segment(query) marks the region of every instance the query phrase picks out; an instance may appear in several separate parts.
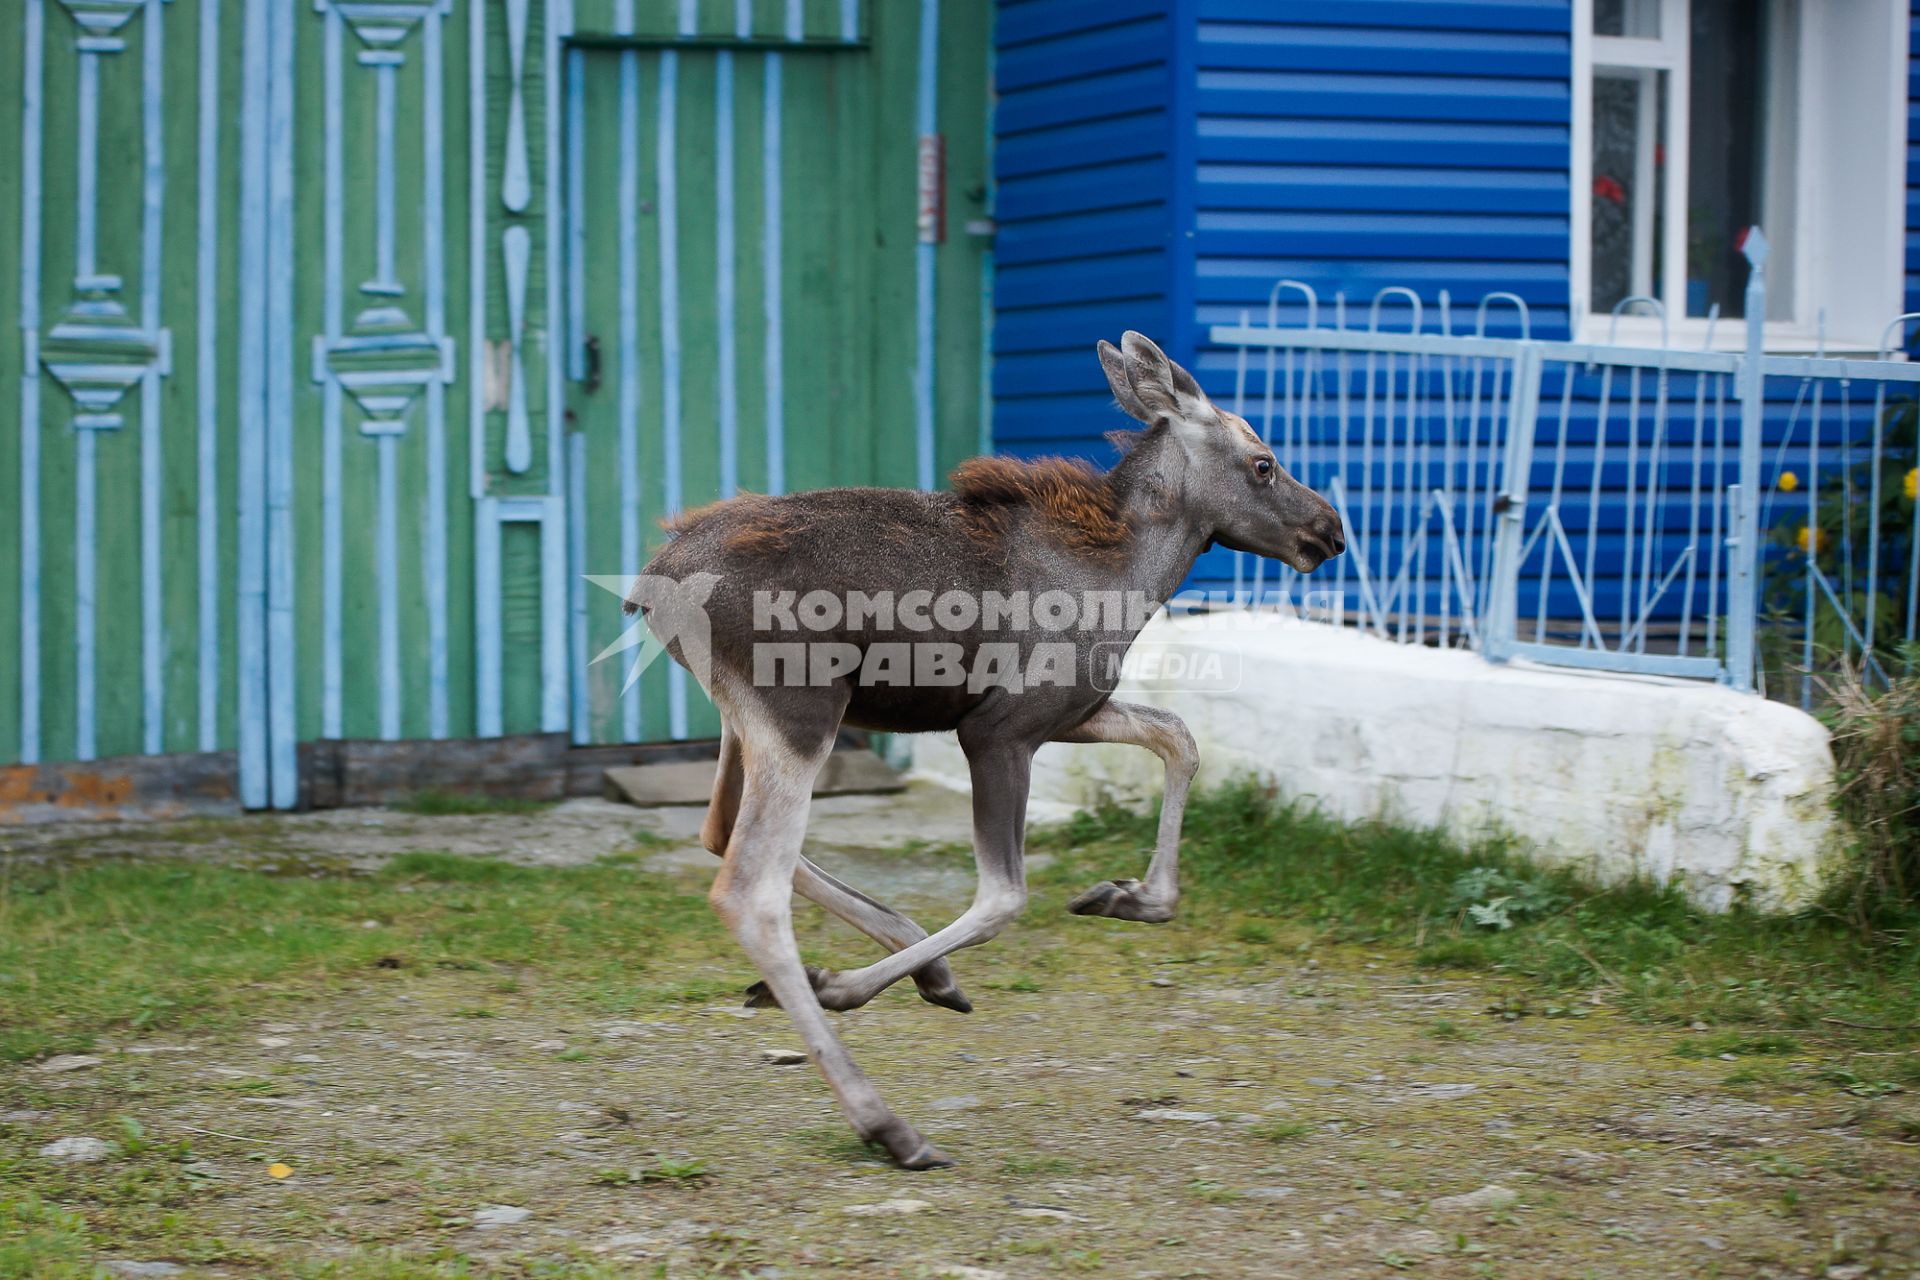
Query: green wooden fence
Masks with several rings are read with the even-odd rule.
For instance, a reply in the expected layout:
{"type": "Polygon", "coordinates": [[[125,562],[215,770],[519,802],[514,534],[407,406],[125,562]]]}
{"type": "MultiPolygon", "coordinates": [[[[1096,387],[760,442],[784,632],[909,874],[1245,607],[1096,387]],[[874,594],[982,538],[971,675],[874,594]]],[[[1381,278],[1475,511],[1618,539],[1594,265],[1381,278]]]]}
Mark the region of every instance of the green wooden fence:
{"type": "Polygon", "coordinates": [[[557,730],[594,744],[708,735],[716,723],[698,688],[657,668],[623,695],[619,664],[590,661],[621,629],[617,600],[585,579],[636,570],[659,541],[658,517],[742,489],[928,483],[978,446],[987,239],[967,232],[986,208],[990,6],[983,0],[12,0],[0,68],[0,171],[18,175],[17,198],[0,199],[0,279],[21,340],[0,342],[0,383],[20,407],[18,431],[0,431],[0,552],[0,679],[0,763],[231,750],[246,804],[289,806],[298,799],[298,743],[325,738],[440,738],[557,730]]]}

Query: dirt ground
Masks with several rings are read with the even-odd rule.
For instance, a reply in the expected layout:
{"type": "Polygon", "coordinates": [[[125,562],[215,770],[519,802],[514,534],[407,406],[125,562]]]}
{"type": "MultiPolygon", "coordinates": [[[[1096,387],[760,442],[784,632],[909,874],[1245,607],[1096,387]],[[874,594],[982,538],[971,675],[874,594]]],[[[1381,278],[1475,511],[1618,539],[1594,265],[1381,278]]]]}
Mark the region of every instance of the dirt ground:
{"type": "MultiPolygon", "coordinates": [[[[41,1151],[59,1136],[103,1134],[136,1104],[148,1140],[191,1139],[188,1204],[173,1235],[100,1240],[110,1274],[279,1275],[337,1258],[345,1276],[383,1249],[417,1260],[467,1258],[478,1275],[853,1276],[1381,1277],[1871,1277],[1920,1275],[1920,1148],[1862,1133],[1843,1094],[1788,1074],[1740,1081],[1731,1062],[1675,1055],[1690,1031],[1636,1025],[1600,1006],[1577,1018],[1489,1014],[1509,992],[1494,979],[1422,977],[1400,955],[1302,942],[1257,965],[1221,959],[1203,918],[1162,928],[1065,917],[1060,901],[1038,892],[1023,923],[954,964],[977,1009],[966,1017],[923,1004],[904,983],[866,1009],[834,1016],[847,1045],[893,1104],[961,1163],[932,1173],[899,1173],[853,1144],[812,1068],[767,1061],[799,1045],[782,1014],[715,1001],[615,1019],[507,991],[485,972],[352,976],[322,994],[270,1000],[251,1024],[218,1034],[137,1037],[94,1049],[97,1066],[0,1065],[0,1175],[58,1201],[63,1176],[41,1151]]],[[[122,854],[374,864],[404,850],[434,849],[541,864],[589,860],[651,833],[649,871],[704,894],[712,860],[691,843],[700,812],[572,802],[538,814],[429,817],[367,810],[172,828],[45,829],[0,835],[0,854],[32,861],[122,854]]],[[[965,838],[965,801],[919,789],[907,797],[840,797],[817,805],[811,852],[832,870],[936,926],[966,903],[971,870],[939,842],[965,838]]],[[[703,959],[689,965],[688,981],[752,979],[703,959]]],[[[855,960],[863,944],[835,935],[835,959],[855,960]]]]}

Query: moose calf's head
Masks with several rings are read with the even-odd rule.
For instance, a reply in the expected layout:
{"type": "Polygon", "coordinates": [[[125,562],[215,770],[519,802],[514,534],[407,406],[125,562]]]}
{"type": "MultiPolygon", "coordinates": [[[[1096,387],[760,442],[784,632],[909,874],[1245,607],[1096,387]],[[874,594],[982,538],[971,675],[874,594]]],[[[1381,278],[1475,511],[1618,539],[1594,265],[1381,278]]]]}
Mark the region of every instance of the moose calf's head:
{"type": "Polygon", "coordinates": [[[1101,340],[1097,349],[1112,392],[1122,409],[1149,427],[1149,436],[1164,432],[1171,447],[1160,452],[1169,463],[1162,477],[1178,507],[1213,541],[1229,548],[1274,557],[1305,573],[1345,550],[1340,518],[1331,504],[1294,479],[1241,417],[1213,405],[1192,376],[1143,335],[1128,330],[1119,348],[1101,340]]]}

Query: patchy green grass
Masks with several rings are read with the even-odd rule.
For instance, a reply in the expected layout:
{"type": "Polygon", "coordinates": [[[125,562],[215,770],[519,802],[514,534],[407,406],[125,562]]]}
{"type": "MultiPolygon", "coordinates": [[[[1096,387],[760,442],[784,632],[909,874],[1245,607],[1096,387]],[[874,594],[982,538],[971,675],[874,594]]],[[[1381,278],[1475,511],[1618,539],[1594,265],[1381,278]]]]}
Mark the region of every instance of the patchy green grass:
{"type": "MultiPolygon", "coordinates": [[[[1912,1045],[1920,1028],[1920,912],[1865,933],[1839,911],[1819,909],[1788,917],[1765,917],[1739,911],[1714,916],[1696,909],[1674,887],[1638,882],[1600,889],[1571,873],[1532,866],[1504,842],[1488,838],[1465,848],[1436,833],[1378,822],[1347,825],[1282,802],[1257,785],[1238,785],[1196,798],[1189,810],[1183,852],[1183,913],[1239,919],[1227,936],[1266,947],[1268,921],[1290,920],[1326,941],[1405,949],[1422,968],[1508,974],[1525,984],[1493,1011],[1500,1016],[1581,1016],[1581,998],[1599,992],[1608,1003],[1648,1020],[1806,1033],[1810,1049],[1912,1045]]],[[[1066,887],[1152,842],[1155,816],[1108,808],[1035,836],[1034,843],[1057,857],[1036,879],[1066,887]]],[[[1713,1053],[1792,1053],[1790,1037],[1757,1032],[1713,1053]]],[[[1434,1038],[1453,1038],[1460,1030],[1449,1023],[1434,1038]]]]}
{"type": "Polygon", "coordinates": [[[20,1198],[0,1198],[0,1280],[89,1280],[97,1274],[91,1262],[92,1251],[81,1216],[55,1207],[30,1194],[20,1198]]]}
{"type": "Polygon", "coordinates": [[[417,792],[390,806],[399,811],[426,816],[493,814],[529,814],[544,811],[558,802],[492,794],[428,789],[417,792]]]}
{"type": "MultiPolygon", "coordinates": [[[[1495,842],[1460,851],[1441,838],[1382,825],[1341,827],[1241,787],[1197,799],[1190,816],[1182,918],[1161,928],[1066,916],[1060,905],[1093,880],[1139,872],[1152,821],[1113,811],[1035,834],[1034,906],[992,946],[967,952],[956,967],[981,1012],[960,1020],[899,990],[838,1025],[888,1095],[963,1161],[959,1170],[910,1181],[853,1138],[812,1072],[764,1065],[759,1049],[793,1041],[780,1014],[732,1020],[749,968],[706,905],[703,875],[642,870],[644,844],[582,867],[529,867],[488,856],[411,852],[370,873],[293,830],[269,864],[93,856],[0,867],[0,1052],[21,1061],[110,1041],[128,1048],[91,1070],[52,1076],[0,1061],[0,1081],[45,1115],[1,1130],[0,1279],[92,1277],[99,1257],[165,1258],[215,1274],[358,1280],[782,1274],[925,1277],[959,1260],[1012,1275],[1180,1273],[1203,1249],[1213,1274],[1385,1275],[1387,1270],[1468,1275],[1455,1255],[1538,1256],[1538,1274],[1715,1274],[1689,1243],[1702,1231],[1740,1242],[1722,1274],[1820,1274],[1843,1228],[1869,1253],[1911,1251],[1904,1214],[1920,1120],[1910,1104],[1920,1070],[1908,1033],[1918,976],[1903,932],[1859,933],[1830,915],[1783,921],[1701,916],[1670,891],[1640,885],[1608,892],[1529,867],[1495,842]],[[1528,1198],[1432,1253],[1420,1203],[1498,1180],[1528,1198]],[[47,1139],[85,1133],[111,1144],[99,1164],[57,1165],[36,1154],[47,1139]],[[519,1233],[472,1231],[473,1212],[495,1202],[536,1211],[519,1233]],[[597,1242],[635,1227],[660,1234],[638,1263],[599,1256],[597,1242]],[[842,1208],[921,1195],[939,1207],[905,1223],[842,1208]],[[1713,1189],[1714,1219],[1677,1218],[1672,1186],[1713,1189]],[[1723,1128],[1762,1135],[1767,1147],[1672,1142],[1723,1128]],[[1584,1063],[1564,1079],[1511,1069],[1508,1056],[1584,1063]],[[1184,1127],[1137,1115],[1143,1106],[1210,1112],[1217,1120],[1184,1127]],[[1568,1179],[1559,1135],[1577,1128],[1586,1162],[1568,1179]],[[132,1052],[174,1038],[199,1042],[191,1057],[132,1052]],[[648,1021],[646,1035],[599,1034],[605,1017],[648,1021]],[[1710,1022],[1701,1034],[1626,1023],[1616,1008],[1650,1023],[1710,1022]],[[293,1042],[237,1031],[297,1019],[293,1042]],[[1312,1243],[1294,1246],[1276,1222],[1299,1223],[1312,1243]]],[[[873,948],[809,907],[795,919],[809,961],[858,964],[873,948]]]]}
{"type": "MultiPolygon", "coordinates": [[[[423,852],[403,855],[377,872],[283,876],[232,865],[170,861],[110,860],[70,865],[0,867],[0,1058],[18,1060],[85,1049],[101,1035],[217,1023],[258,1011],[273,995],[318,990],[347,978],[378,978],[400,970],[473,969],[529,975],[544,995],[615,1013],[681,998],[706,999],[710,991],[688,989],[683,965],[703,952],[723,955],[725,943],[702,896],[660,876],[642,874],[630,854],[576,867],[527,867],[496,859],[423,852]],[[650,980],[648,963],[665,949],[674,950],[674,968],[650,980]]],[[[488,1018],[491,1007],[473,1006],[467,1016],[488,1018]]]]}
{"type": "MultiPolygon", "coordinates": [[[[497,859],[417,851],[371,874],[317,865],[296,876],[222,863],[118,859],[0,869],[0,1058],[19,1060],[84,1049],[99,1035],[220,1022],[261,1006],[263,993],[314,990],[345,978],[447,968],[497,971],[515,998],[556,997],[611,1013],[732,995],[734,979],[688,978],[689,960],[735,957],[700,895],[674,879],[640,873],[638,851],[575,867],[528,867],[497,859]],[[666,950],[675,960],[652,977],[649,962],[666,950]]],[[[1833,912],[1774,918],[1698,912],[1674,888],[1638,883],[1599,890],[1571,874],[1532,867],[1496,840],[1463,849],[1436,834],[1380,823],[1345,826],[1242,785],[1194,799],[1183,854],[1188,919],[1206,919],[1219,946],[1172,957],[1172,963],[1261,965],[1301,938],[1399,949],[1427,969],[1489,971],[1517,982],[1492,1011],[1501,1018],[1584,1015],[1592,994],[1645,1019],[1733,1028],[1734,1040],[1700,1042],[1701,1056],[1795,1053],[1800,1032],[1812,1053],[1910,1044],[1920,1015],[1920,919],[1865,934],[1833,912]]],[[[1132,862],[1152,839],[1154,817],[1111,809],[1034,833],[1032,844],[1055,858],[1034,876],[1037,890],[1069,892],[1132,862]]],[[[1044,949],[1007,974],[980,976],[982,987],[1031,994],[1083,970],[1083,944],[1044,949]]],[[[1446,1021],[1429,1032],[1435,1040],[1470,1038],[1475,1032],[1446,1021]]],[[[1902,1057],[1875,1071],[1912,1078],[1920,1069],[1902,1057]]],[[[1132,942],[1123,925],[1107,927],[1121,957],[1132,942]]],[[[491,1002],[460,1011],[481,1020],[497,1012],[491,1002]]]]}

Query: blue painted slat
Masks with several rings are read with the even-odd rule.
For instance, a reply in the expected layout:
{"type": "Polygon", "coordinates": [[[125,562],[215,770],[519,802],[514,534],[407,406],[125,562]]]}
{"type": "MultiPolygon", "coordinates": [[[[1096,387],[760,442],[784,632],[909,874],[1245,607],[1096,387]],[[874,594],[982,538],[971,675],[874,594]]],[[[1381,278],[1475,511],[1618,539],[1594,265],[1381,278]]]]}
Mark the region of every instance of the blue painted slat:
{"type": "Polygon", "coordinates": [[[1204,163],[1198,166],[1197,179],[1200,208],[1374,212],[1412,211],[1451,214],[1548,214],[1565,218],[1569,205],[1568,178],[1562,173],[1545,171],[1425,168],[1374,168],[1346,165],[1271,165],[1204,163]]]}
{"type": "Polygon", "coordinates": [[[1143,194],[1160,195],[1166,172],[1166,158],[1158,156],[1147,159],[1061,171],[1045,171],[1023,176],[1005,174],[997,184],[996,203],[1000,223],[1008,228],[1024,219],[1127,206],[1139,202],[1143,194]]]}
{"type": "Polygon", "coordinates": [[[1430,262],[1497,258],[1513,261],[1566,262],[1569,234],[1565,218],[1467,217],[1416,214],[1330,215],[1316,213],[1229,211],[1200,214],[1195,239],[1200,253],[1220,257],[1246,255],[1276,250],[1292,255],[1343,258],[1419,257],[1430,262]]]}
{"type": "Polygon", "coordinates": [[[1110,465],[1115,457],[1113,449],[1095,433],[1089,437],[1071,436],[1048,439],[1039,438],[1015,442],[1003,451],[1011,456],[1023,458],[1054,457],[1082,458],[1100,465],[1110,465]]]}
{"type": "Polygon", "coordinates": [[[1568,32],[1570,24],[1570,4],[1565,0],[1367,0],[1363,3],[1328,4],[1321,0],[1199,0],[1197,10],[1200,21],[1242,22],[1261,21],[1290,24],[1366,24],[1389,30],[1403,29],[1568,32]]]}
{"type": "Polygon", "coordinates": [[[1905,224],[1907,231],[1904,249],[1904,283],[1902,309],[1908,312],[1920,310],[1920,243],[1916,242],[1915,230],[1920,229],[1920,127],[1915,124],[1920,114],[1920,3],[1916,3],[1910,11],[1909,36],[1906,185],[1907,189],[1905,224]]]}
{"type": "Polygon", "coordinates": [[[1099,256],[1160,246],[1169,238],[1170,228],[1166,209],[1161,203],[1131,208],[1025,222],[1009,226],[996,237],[995,252],[997,265],[1002,268],[1023,264],[1099,256]]]}
{"type": "Polygon", "coordinates": [[[1003,92],[996,105],[995,126],[1002,138],[1039,128],[1102,118],[1113,114],[1116,102],[1125,102],[1134,111],[1166,106],[1170,99],[1170,77],[1165,65],[1154,64],[1056,82],[1019,91],[1003,92]]]}
{"type": "Polygon", "coordinates": [[[1140,113],[1022,134],[1001,140],[996,149],[997,170],[1004,178],[1028,173],[1047,172],[1161,155],[1166,153],[1168,138],[1157,113],[1140,113]]]}
{"type": "Polygon", "coordinates": [[[22,102],[22,130],[20,179],[21,267],[19,285],[19,323],[22,340],[19,416],[20,613],[18,638],[20,651],[20,731],[18,761],[35,764],[41,754],[40,634],[41,616],[40,488],[41,406],[38,350],[43,159],[43,101],[45,0],[26,0],[22,34],[25,66],[19,91],[22,102]]]}
{"type": "Polygon", "coordinates": [[[1098,392],[1106,385],[1091,344],[1080,347],[1077,343],[1075,348],[1053,352],[997,356],[994,362],[993,381],[996,395],[1021,396],[1098,392]]]}
{"type": "Polygon", "coordinates": [[[1437,166],[1495,169],[1521,169],[1566,172],[1569,153],[1568,130],[1560,125],[1413,122],[1384,120],[1351,121],[1314,117],[1310,111],[1306,119],[1205,118],[1196,123],[1195,158],[1198,162],[1294,164],[1347,164],[1357,166],[1437,166]]]}
{"type": "Polygon", "coordinates": [[[1286,72],[1214,71],[1198,75],[1197,104],[1203,116],[1268,117],[1405,121],[1564,123],[1570,119],[1570,97],[1565,83],[1523,80],[1473,80],[1463,77],[1286,72]]]}
{"type": "Polygon", "coordinates": [[[1083,33],[1164,15],[1169,6],[1169,0],[1039,0],[1028,3],[1002,3],[996,19],[996,41],[1002,52],[1033,42],[1083,33]]]}
{"type": "Polygon", "coordinates": [[[1163,277],[1167,267],[1165,252],[1146,252],[1027,267],[1008,267],[996,273],[997,301],[1001,308],[1042,305],[1068,299],[1095,301],[1106,299],[1147,298],[1158,296],[1155,285],[1163,277]]]}
{"type": "Polygon", "coordinates": [[[1012,92],[1035,86],[1128,67],[1153,65],[1165,59],[1167,23],[1153,18],[1099,29],[1067,38],[1032,43],[1001,51],[995,67],[996,84],[1002,92],[1012,92]]]}
{"type": "Polygon", "coordinates": [[[1322,27],[1268,23],[1202,23],[1198,30],[1198,51],[1201,68],[1403,73],[1413,76],[1530,77],[1563,78],[1570,49],[1562,34],[1499,35],[1482,32],[1417,30],[1408,28],[1322,27]]]}
{"type": "Polygon", "coordinates": [[[999,312],[993,329],[993,349],[996,355],[1043,350],[1090,349],[1101,337],[1113,342],[1128,328],[1144,324],[1139,306],[1129,299],[1116,302],[1074,303],[999,312]]]}
{"type": "MultiPolygon", "coordinates": [[[[913,383],[915,409],[917,485],[924,490],[935,486],[935,386],[937,378],[935,244],[923,236],[916,244],[916,287],[915,302],[916,354],[913,383]]],[[[937,95],[939,72],[939,0],[920,0],[915,129],[922,140],[938,134],[937,95]]]]}

